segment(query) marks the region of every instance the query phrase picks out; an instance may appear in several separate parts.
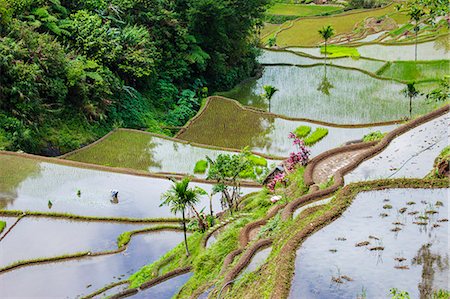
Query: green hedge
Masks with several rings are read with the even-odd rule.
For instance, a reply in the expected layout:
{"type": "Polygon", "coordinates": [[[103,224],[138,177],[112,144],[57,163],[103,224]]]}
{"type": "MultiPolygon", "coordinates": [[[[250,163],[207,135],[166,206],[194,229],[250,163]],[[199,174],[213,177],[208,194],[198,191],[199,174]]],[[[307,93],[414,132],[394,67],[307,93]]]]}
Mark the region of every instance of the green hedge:
{"type": "Polygon", "coordinates": [[[205,173],[208,166],[208,162],[205,160],[200,160],[196,162],[194,169],[194,173],[198,173],[203,174],[205,173]]]}
{"type": "Polygon", "coordinates": [[[2,221],[0,221],[0,232],[1,234],[6,226],[6,222],[2,221]]]}
{"type": "Polygon", "coordinates": [[[297,137],[302,138],[306,137],[311,131],[311,128],[312,127],[303,125],[298,127],[294,130],[294,133],[297,137]]]}
{"type": "Polygon", "coordinates": [[[328,129],[320,127],[318,128],[316,128],[313,133],[311,133],[308,137],[304,139],[304,143],[309,146],[313,145],[325,137],[328,133],[328,129]]]}
{"type": "Polygon", "coordinates": [[[252,155],[247,158],[257,166],[261,166],[266,167],[267,165],[267,160],[264,158],[256,155],[252,155]]]}

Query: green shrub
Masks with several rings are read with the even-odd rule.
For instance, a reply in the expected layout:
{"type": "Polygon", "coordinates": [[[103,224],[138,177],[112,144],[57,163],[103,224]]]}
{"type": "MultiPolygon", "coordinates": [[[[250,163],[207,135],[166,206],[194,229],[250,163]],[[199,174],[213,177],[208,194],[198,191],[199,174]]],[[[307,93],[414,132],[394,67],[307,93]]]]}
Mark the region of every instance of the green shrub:
{"type": "Polygon", "coordinates": [[[250,155],[248,158],[254,165],[259,166],[267,167],[267,160],[265,158],[255,155],[250,155]]]}
{"type": "Polygon", "coordinates": [[[196,162],[194,169],[194,173],[198,173],[203,174],[205,173],[208,166],[208,162],[205,160],[200,160],[196,162]]]}
{"type": "Polygon", "coordinates": [[[117,244],[118,248],[120,248],[128,244],[131,238],[131,232],[127,231],[129,232],[124,232],[118,236],[117,240],[117,244]]]}
{"type": "Polygon", "coordinates": [[[319,127],[315,129],[313,133],[312,133],[306,138],[304,140],[305,145],[311,146],[318,142],[325,137],[328,133],[328,129],[320,127],[319,127]]]}
{"type": "Polygon", "coordinates": [[[6,226],[6,222],[2,221],[0,221],[0,232],[1,234],[6,226]]]}
{"type": "Polygon", "coordinates": [[[312,127],[303,125],[298,127],[294,130],[294,134],[298,136],[296,137],[302,138],[306,137],[311,131],[311,128],[312,127]]]}
{"type": "Polygon", "coordinates": [[[386,134],[379,131],[375,131],[365,135],[363,138],[363,142],[369,142],[381,140],[386,134]]]}
{"type": "MultiPolygon", "coordinates": [[[[348,57],[359,58],[360,54],[357,49],[358,48],[340,46],[336,45],[328,45],[326,49],[329,57],[348,57]]],[[[320,53],[325,53],[325,48],[323,45],[320,49],[320,53]]]]}

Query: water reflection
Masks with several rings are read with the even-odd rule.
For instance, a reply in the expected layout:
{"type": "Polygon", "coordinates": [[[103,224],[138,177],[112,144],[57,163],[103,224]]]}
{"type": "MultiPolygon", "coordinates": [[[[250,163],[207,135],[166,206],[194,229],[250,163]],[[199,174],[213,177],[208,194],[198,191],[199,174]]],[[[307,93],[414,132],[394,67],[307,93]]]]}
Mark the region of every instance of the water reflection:
{"type": "Polygon", "coordinates": [[[8,265],[20,260],[27,260],[35,258],[48,257],[87,251],[95,252],[116,249],[117,245],[116,239],[122,232],[136,230],[150,225],[136,224],[125,224],[109,223],[89,222],[71,221],[59,219],[47,219],[41,218],[25,217],[18,222],[11,232],[0,243],[0,267],[8,265]]]}
{"type": "MultiPolygon", "coordinates": [[[[152,172],[166,172],[188,174],[194,174],[194,169],[196,162],[208,156],[214,159],[219,154],[228,152],[197,147],[186,144],[149,135],[145,132],[122,130],[118,130],[111,134],[103,141],[67,157],[70,160],[109,166],[127,168],[152,172]],[[143,140],[138,142],[135,140],[143,140]]],[[[270,130],[270,125],[264,123],[261,129],[270,130]]],[[[224,124],[223,129],[226,130],[229,126],[224,124]]],[[[205,176],[201,174],[195,174],[197,176],[205,176]]],[[[260,142],[255,139],[255,143],[260,142]]]]}
{"type": "Polygon", "coordinates": [[[448,274],[446,270],[448,255],[448,226],[438,220],[448,218],[448,189],[390,189],[388,190],[363,192],[358,195],[352,204],[341,217],[307,239],[298,250],[295,265],[295,273],[289,298],[354,298],[364,289],[367,298],[385,298],[389,293],[390,287],[409,292],[412,298],[419,298],[421,285],[431,286],[432,290],[448,287],[448,274]],[[421,224],[423,216],[431,214],[435,217],[429,217],[425,225],[421,224]],[[432,282],[429,275],[433,271],[436,278],[432,282]],[[427,230],[423,230],[423,226],[428,226],[427,230]],[[424,282],[424,274],[427,278],[424,282]]]}
{"type": "MultiPolygon", "coordinates": [[[[400,92],[404,86],[394,81],[376,79],[358,71],[347,70],[331,66],[327,66],[326,81],[334,86],[333,91],[329,95],[322,93],[323,88],[310,88],[317,85],[317,78],[323,78],[323,71],[322,66],[308,67],[274,66],[268,66],[264,69],[262,77],[256,80],[245,82],[226,94],[229,97],[237,100],[243,104],[265,109],[260,103],[253,101],[264,85],[271,85],[280,90],[274,94],[271,103],[272,112],[292,117],[300,117],[338,123],[365,123],[387,121],[406,117],[408,109],[408,100],[404,98],[400,92]]],[[[420,97],[415,101],[414,114],[424,113],[433,109],[433,104],[427,103],[424,97],[420,97]]]]}
{"type": "Polygon", "coordinates": [[[0,275],[0,293],[3,298],[14,297],[30,298],[34,297],[49,298],[74,298],[78,295],[85,295],[113,282],[125,279],[143,266],[157,260],[165,253],[182,241],[182,233],[174,232],[161,232],[134,236],[128,248],[125,252],[116,255],[95,257],[86,259],[55,263],[38,265],[22,268],[9,272],[0,275]]]}
{"type": "Polygon", "coordinates": [[[317,89],[317,90],[321,92],[325,95],[329,96],[330,94],[330,90],[334,88],[334,85],[328,80],[327,75],[327,67],[325,63],[324,68],[324,74],[320,83],[317,89]]]}
{"type": "MultiPolygon", "coordinates": [[[[14,210],[48,211],[48,200],[52,202],[52,212],[67,212],[82,215],[118,217],[148,217],[152,218],[167,217],[175,217],[170,211],[169,207],[158,207],[161,202],[160,195],[172,186],[169,180],[128,175],[66,166],[44,162],[40,162],[39,173],[27,177],[23,177],[21,182],[14,186],[15,199],[3,203],[7,209],[14,210]],[[119,190],[120,200],[115,204],[111,204],[111,190],[119,190]]],[[[219,196],[217,193],[213,198],[213,211],[221,211],[219,196]]],[[[208,196],[202,196],[197,208],[209,207],[209,200],[208,196]]],[[[198,186],[210,192],[213,185],[192,183],[194,186],[198,186]]],[[[4,176],[14,172],[16,168],[12,167],[7,169],[2,169],[4,176]]],[[[241,188],[243,194],[257,190],[257,188],[241,188]]],[[[13,157],[19,165],[25,157],[13,157]]],[[[6,156],[0,156],[0,162],[6,156]]]]}
{"type": "Polygon", "coordinates": [[[135,295],[129,298],[137,299],[160,298],[162,299],[167,298],[171,298],[177,294],[181,288],[194,273],[187,273],[175,277],[161,283],[152,287],[139,292],[135,295]]]}
{"type": "Polygon", "coordinates": [[[450,119],[450,115],[446,114],[419,126],[397,137],[380,153],[374,157],[361,163],[357,168],[345,176],[345,182],[348,183],[357,181],[384,178],[417,177],[424,177],[432,168],[435,157],[448,145],[449,136],[448,125],[450,119]]]}
{"type": "Polygon", "coordinates": [[[215,99],[195,122],[191,124],[188,129],[178,136],[180,138],[188,141],[220,146],[229,146],[237,148],[241,148],[245,146],[250,146],[252,150],[269,154],[286,157],[293,150],[292,141],[287,138],[288,134],[293,131],[298,127],[303,125],[310,126],[313,132],[318,127],[323,127],[329,129],[329,134],[321,141],[312,146],[312,156],[318,155],[322,152],[341,145],[348,141],[353,141],[361,138],[368,133],[376,131],[386,132],[391,130],[396,127],[395,125],[363,128],[340,128],[314,124],[306,122],[285,120],[280,118],[275,118],[270,115],[258,113],[250,110],[243,109],[230,100],[225,100],[215,99]],[[232,115],[232,117],[224,118],[223,113],[217,112],[216,109],[229,111],[227,115],[232,115]],[[230,124],[224,130],[222,122],[230,121],[230,124]]]}

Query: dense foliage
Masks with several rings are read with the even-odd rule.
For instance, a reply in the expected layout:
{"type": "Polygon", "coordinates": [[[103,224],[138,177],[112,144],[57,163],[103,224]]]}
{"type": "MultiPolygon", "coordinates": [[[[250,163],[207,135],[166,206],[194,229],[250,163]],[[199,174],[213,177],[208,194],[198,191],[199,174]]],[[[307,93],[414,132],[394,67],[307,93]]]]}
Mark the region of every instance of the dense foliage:
{"type": "Polygon", "coordinates": [[[82,0],[78,1],[58,0],[0,0],[0,148],[36,152],[46,149],[49,155],[70,150],[99,137],[113,127],[121,126],[146,129],[162,133],[161,125],[180,126],[194,114],[209,91],[229,88],[238,81],[252,74],[256,65],[255,31],[261,23],[261,17],[269,0],[111,0],[82,0]]]}

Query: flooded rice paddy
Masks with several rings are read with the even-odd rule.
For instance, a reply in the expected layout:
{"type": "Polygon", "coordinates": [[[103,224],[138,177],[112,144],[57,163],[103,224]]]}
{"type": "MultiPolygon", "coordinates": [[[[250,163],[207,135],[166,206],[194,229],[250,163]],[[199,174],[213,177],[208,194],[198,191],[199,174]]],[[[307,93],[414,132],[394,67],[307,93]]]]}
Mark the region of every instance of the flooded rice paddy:
{"type": "Polygon", "coordinates": [[[234,101],[222,99],[214,99],[210,103],[205,111],[182,133],[178,137],[181,139],[193,142],[218,146],[226,146],[239,149],[248,146],[253,150],[257,152],[262,152],[273,155],[286,157],[293,151],[292,140],[288,139],[288,134],[300,126],[305,125],[311,127],[312,131],[319,127],[327,128],[329,132],[325,138],[311,147],[312,157],[325,151],[344,144],[347,142],[362,139],[364,135],[376,131],[387,132],[395,128],[396,125],[383,126],[359,128],[341,128],[315,124],[307,122],[286,120],[240,107],[234,101]]]}
{"type": "Polygon", "coordinates": [[[5,297],[11,297],[74,298],[81,295],[86,295],[111,283],[125,279],[145,265],[152,263],[183,240],[183,234],[179,232],[164,231],[138,235],[133,237],[127,250],[121,253],[105,256],[94,257],[55,263],[30,266],[0,274],[0,294],[5,297]]]}
{"type": "Polygon", "coordinates": [[[257,251],[257,252],[252,258],[250,262],[241,272],[237,279],[237,280],[244,275],[248,273],[253,272],[258,269],[258,268],[264,264],[271,252],[272,248],[273,247],[268,247],[257,251]]]}
{"type": "MultiPolygon", "coordinates": [[[[287,66],[266,66],[263,71],[261,78],[246,81],[223,95],[237,100],[244,105],[251,106],[268,110],[268,102],[261,97],[264,85],[272,85],[278,89],[271,101],[271,112],[292,117],[299,117],[343,124],[369,123],[396,120],[409,116],[409,100],[402,92],[406,85],[393,81],[377,79],[355,70],[349,70],[328,66],[325,70],[325,66],[305,67],[306,68],[287,66]]],[[[419,97],[413,100],[413,115],[421,114],[431,111],[434,107],[433,103],[426,102],[424,97],[419,97]]]]}
{"type": "Polygon", "coordinates": [[[150,225],[136,224],[128,224],[108,223],[73,221],[57,219],[26,217],[19,221],[13,229],[0,243],[0,268],[21,260],[27,260],[45,257],[51,257],[88,251],[97,252],[117,249],[117,238],[122,232],[135,230],[143,228],[150,225]]]}
{"type": "MultiPolygon", "coordinates": [[[[372,44],[370,45],[364,45],[357,47],[361,57],[389,61],[402,61],[415,60],[415,44],[401,45],[384,45],[372,44]]],[[[422,43],[418,43],[418,60],[431,60],[450,59],[450,55],[448,45],[448,36],[446,37],[439,38],[434,41],[422,43]]],[[[307,48],[289,47],[288,50],[303,53],[317,57],[325,57],[320,51],[320,48],[307,48]]]]}
{"type": "Polygon", "coordinates": [[[395,178],[408,177],[419,178],[423,177],[429,173],[433,167],[434,160],[445,147],[448,146],[449,136],[449,126],[450,116],[447,112],[447,114],[430,121],[415,128],[397,137],[379,154],[363,162],[354,170],[345,176],[345,180],[346,184],[357,181],[368,180],[383,178],[395,178]]]}
{"type": "MultiPolygon", "coordinates": [[[[28,168],[20,174],[20,179],[12,180],[2,185],[0,191],[0,204],[8,210],[23,210],[47,212],[63,212],[86,216],[130,217],[147,218],[175,217],[167,206],[159,207],[161,200],[161,195],[169,189],[172,184],[171,180],[137,176],[79,168],[44,162],[32,161],[26,158],[11,156],[0,155],[0,162],[12,166],[0,169],[0,178],[14,176],[16,171],[21,168],[21,164],[35,164],[33,168],[28,168]],[[118,202],[112,201],[111,190],[119,191],[118,202]]],[[[213,200],[213,210],[217,212],[221,211],[219,194],[215,194],[213,200]]],[[[202,196],[197,208],[209,207],[209,196],[202,196]]],[[[210,193],[212,184],[190,183],[194,186],[198,186],[210,193]]],[[[255,191],[257,188],[241,188],[243,194],[255,191]]]]}
{"type": "Polygon", "coordinates": [[[445,221],[448,217],[448,189],[390,189],[392,190],[374,191],[360,193],[342,216],[307,239],[298,250],[295,265],[295,272],[289,298],[356,298],[364,295],[368,298],[389,298],[389,288],[395,288],[408,292],[412,298],[430,298],[431,291],[448,288],[448,225],[445,221]]]}
{"type": "Polygon", "coordinates": [[[134,295],[129,298],[138,299],[159,298],[163,299],[164,298],[171,298],[179,292],[182,287],[193,274],[194,273],[187,273],[172,278],[168,280],[154,286],[150,288],[140,291],[135,295],[134,295]]]}
{"type": "Polygon", "coordinates": [[[67,156],[66,159],[83,162],[115,167],[129,168],[151,172],[168,172],[194,175],[194,169],[195,165],[198,160],[204,160],[207,155],[214,160],[219,154],[228,152],[197,147],[182,143],[150,135],[144,132],[125,130],[117,130],[100,142],[92,146],[67,156]]]}
{"type": "MultiPolygon", "coordinates": [[[[301,65],[305,66],[325,63],[325,60],[320,58],[316,59],[310,58],[293,53],[281,51],[276,51],[264,50],[262,54],[257,60],[262,64],[290,64],[301,65]]],[[[384,65],[384,61],[379,61],[363,59],[343,58],[339,58],[337,59],[328,59],[327,64],[346,67],[351,68],[355,68],[366,71],[374,73],[384,65]]]]}

